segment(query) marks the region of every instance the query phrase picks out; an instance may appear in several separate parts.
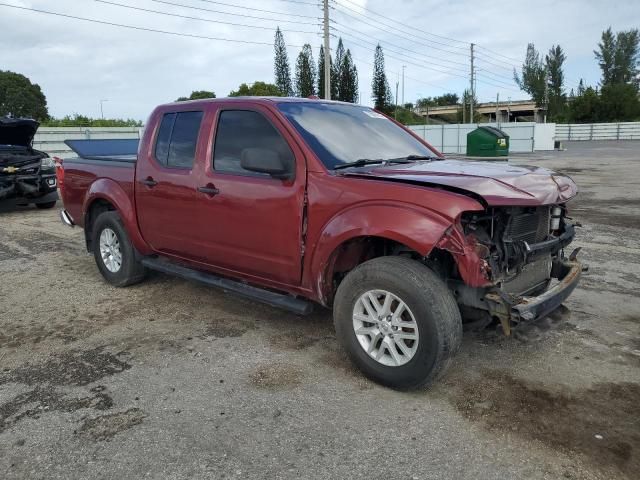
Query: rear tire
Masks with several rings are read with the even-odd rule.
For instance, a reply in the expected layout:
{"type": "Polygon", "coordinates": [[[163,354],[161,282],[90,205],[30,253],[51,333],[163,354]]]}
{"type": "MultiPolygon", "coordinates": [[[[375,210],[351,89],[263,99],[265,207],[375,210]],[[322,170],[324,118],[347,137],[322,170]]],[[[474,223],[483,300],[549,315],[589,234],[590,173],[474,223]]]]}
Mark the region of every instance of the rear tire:
{"type": "Polygon", "coordinates": [[[56,204],[58,202],[54,201],[50,201],[52,202],[36,203],[35,206],[39,209],[49,209],[53,208],[56,204]]]}
{"type": "Polygon", "coordinates": [[[431,383],[444,372],[460,346],[462,338],[462,321],[456,301],[444,282],[431,270],[420,262],[402,257],[380,257],[363,263],[350,272],[341,283],[336,293],[333,309],[334,320],[337,336],[353,361],[366,376],[379,383],[397,389],[409,389],[422,387],[431,383]]]}
{"type": "Polygon", "coordinates": [[[107,282],[117,287],[125,287],[139,282],[144,278],[145,270],[142,264],[137,260],[134,248],[123,225],[122,220],[116,211],[108,211],[100,214],[94,222],[92,232],[92,244],[95,261],[101,273],[107,282]]]}

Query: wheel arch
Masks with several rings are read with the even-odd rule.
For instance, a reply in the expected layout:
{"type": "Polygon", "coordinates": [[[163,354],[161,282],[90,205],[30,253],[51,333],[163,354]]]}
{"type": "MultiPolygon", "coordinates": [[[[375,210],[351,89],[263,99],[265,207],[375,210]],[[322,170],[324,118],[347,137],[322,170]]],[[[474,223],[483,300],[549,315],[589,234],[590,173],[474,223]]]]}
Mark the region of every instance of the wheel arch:
{"type": "Polygon", "coordinates": [[[373,258],[390,255],[404,255],[419,259],[426,257],[451,225],[452,221],[429,210],[401,204],[388,204],[362,206],[350,209],[332,218],[325,226],[319,236],[318,242],[313,250],[311,258],[312,288],[319,302],[326,306],[331,305],[336,288],[343,276],[358,265],[373,258]]]}
{"type": "Polygon", "coordinates": [[[86,245],[89,252],[93,251],[92,238],[92,231],[95,220],[99,214],[105,211],[116,211],[119,215],[134,247],[139,252],[145,254],[151,253],[148,246],[142,237],[137,224],[137,220],[135,212],[135,207],[131,199],[131,195],[126,192],[121,185],[111,179],[101,178],[92,183],[85,197],[83,208],[84,229],[86,245]]]}

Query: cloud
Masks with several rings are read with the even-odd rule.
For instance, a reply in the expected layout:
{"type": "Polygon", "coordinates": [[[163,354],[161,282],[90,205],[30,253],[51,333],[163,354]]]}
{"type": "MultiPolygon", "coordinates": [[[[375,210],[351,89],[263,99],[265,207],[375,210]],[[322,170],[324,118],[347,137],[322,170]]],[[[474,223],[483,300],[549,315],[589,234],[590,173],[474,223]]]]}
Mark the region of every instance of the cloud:
{"type": "MultiPolygon", "coordinates": [[[[312,44],[316,59],[321,40],[321,9],[314,0],[304,4],[275,0],[222,0],[218,2],[203,0],[167,0],[163,3],[150,0],[111,0],[116,3],[206,19],[268,27],[264,29],[235,26],[137,11],[92,0],[3,0],[4,3],[104,21],[185,34],[261,42],[267,45],[256,45],[183,37],[121,28],[0,6],[3,40],[2,68],[23,73],[44,88],[52,115],[59,116],[76,112],[92,116],[99,116],[99,99],[108,99],[104,106],[106,116],[144,119],[155,105],[173,100],[194,90],[212,90],[223,97],[243,82],[273,81],[273,37],[276,25],[280,25],[288,45],[312,44]],[[232,13],[228,15],[181,7],[176,4],[232,13]],[[235,9],[219,3],[243,5],[235,9]],[[248,8],[267,10],[278,13],[259,12],[248,8]],[[269,21],[246,16],[265,17],[269,21]]],[[[405,100],[451,91],[459,93],[467,86],[467,46],[470,41],[481,45],[478,63],[485,81],[511,82],[510,64],[523,57],[527,42],[534,42],[543,53],[553,44],[560,43],[568,54],[567,77],[573,81],[584,76],[590,84],[598,81],[599,72],[592,53],[602,30],[611,25],[615,30],[631,28],[635,19],[640,18],[640,4],[628,1],[611,8],[609,2],[590,0],[480,3],[472,0],[416,0],[393,1],[340,0],[331,12],[334,29],[333,46],[341,34],[346,47],[351,49],[358,68],[362,102],[369,104],[374,44],[380,41],[387,52],[386,62],[390,83],[394,85],[406,64],[405,100]],[[460,41],[456,42],[423,33],[428,31],[460,41]],[[373,15],[364,8],[379,12],[384,16],[373,15]],[[416,28],[403,27],[393,20],[416,28]],[[406,48],[417,53],[402,52],[406,48]]],[[[479,82],[478,92],[481,99],[494,98],[498,90],[502,98],[527,96],[511,84],[512,91],[479,82]]],[[[288,52],[292,71],[299,48],[289,47],[288,52]]]]}

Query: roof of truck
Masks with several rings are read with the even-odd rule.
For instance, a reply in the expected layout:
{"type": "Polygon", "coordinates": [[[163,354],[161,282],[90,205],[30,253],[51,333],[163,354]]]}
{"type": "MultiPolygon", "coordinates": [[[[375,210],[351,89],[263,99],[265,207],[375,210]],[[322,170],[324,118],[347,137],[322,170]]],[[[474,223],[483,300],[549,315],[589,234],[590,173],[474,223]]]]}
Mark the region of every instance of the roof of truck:
{"type": "Polygon", "coordinates": [[[237,97],[225,97],[217,98],[199,99],[168,103],[167,105],[194,103],[218,103],[223,102],[225,103],[237,101],[251,101],[257,103],[261,103],[304,102],[302,103],[315,102],[351,105],[356,105],[352,103],[322,99],[313,97],[309,98],[293,97],[263,96],[239,96],[237,97]]]}

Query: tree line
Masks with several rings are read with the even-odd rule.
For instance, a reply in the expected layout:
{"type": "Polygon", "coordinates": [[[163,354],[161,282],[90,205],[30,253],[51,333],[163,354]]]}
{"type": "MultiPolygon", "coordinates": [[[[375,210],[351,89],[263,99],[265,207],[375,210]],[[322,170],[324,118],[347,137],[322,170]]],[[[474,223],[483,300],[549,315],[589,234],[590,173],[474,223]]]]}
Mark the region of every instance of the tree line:
{"type": "MultiPolygon", "coordinates": [[[[278,27],[275,33],[274,46],[274,83],[257,81],[251,84],[243,83],[235,90],[229,92],[228,96],[296,96],[305,98],[316,96],[325,98],[324,67],[327,60],[330,64],[330,77],[331,99],[354,103],[359,101],[358,71],[349,48],[345,48],[342,38],[339,38],[334,55],[325,55],[324,48],[320,46],[317,64],[314,58],[311,44],[305,44],[296,57],[294,76],[292,76],[287,49],[282,31],[278,27]]],[[[51,126],[74,126],[78,125],[99,126],[138,126],[140,122],[134,120],[114,119],[94,119],[78,114],[70,115],[57,119],[49,116],[46,98],[39,85],[33,83],[25,76],[14,72],[0,71],[0,116],[27,117],[34,118],[51,126]]],[[[382,48],[378,44],[374,57],[374,73],[372,83],[372,99],[376,108],[387,113],[392,113],[394,109],[393,99],[386,75],[382,48]]],[[[189,96],[181,96],[175,101],[183,101],[216,97],[216,92],[208,90],[193,91],[189,96]]]]}
{"type": "MultiPolygon", "coordinates": [[[[242,83],[237,90],[231,91],[227,96],[294,96],[305,98],[317,96],[321,98],[325,96],[324,70],[326,58],[323,46],[320,46],[317,64],[314,58],[311,44],[305,44],[296,57],[295,68],[293,77],[282,30],[277,27],[274,44],[274,83],[256,82],[250,85],[242,83]]],[[[350,49],[345,48],[342,38],[339,38],[335,51],[335,58],[329,53],[331,99],[353,103],[357,103],[360,99],[357,67],[354,62],[350,49]]],[[[376,108],[387,113],[394,112],[393,98],[386,75],[382,48],[378,44],[374,56],[374,73],[372,83],[372,99],[376,108]]],[[[202,98],[215,98],[215,92],[195,91],[188,97],[179,97],[178,101],[202,98]]]]}
{"type": "Polygon", "coordinates": [[[601,71],[601,79],[599,85],[587,86],[581,78],[577,89],[566,92],[564,66],[567,57],[560,45],[553,45],[543,59],[533,43],[528,44],[524,62],[519,75],[514,69],[514,79],[521,89],[530,94],[537,106],[545,108],[551,121],[562,122],[588,123],[597,122],[633,121],[640,119],[640,35],[638,29],[614,32],[609,28],[602,33],[601,39],[593,53],[601,71]]]}

